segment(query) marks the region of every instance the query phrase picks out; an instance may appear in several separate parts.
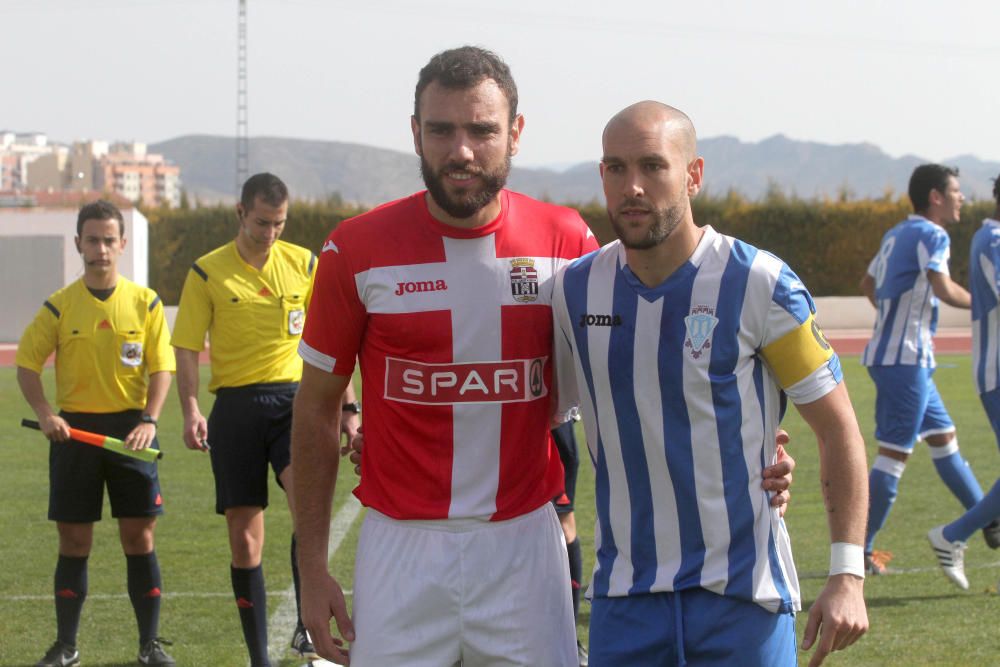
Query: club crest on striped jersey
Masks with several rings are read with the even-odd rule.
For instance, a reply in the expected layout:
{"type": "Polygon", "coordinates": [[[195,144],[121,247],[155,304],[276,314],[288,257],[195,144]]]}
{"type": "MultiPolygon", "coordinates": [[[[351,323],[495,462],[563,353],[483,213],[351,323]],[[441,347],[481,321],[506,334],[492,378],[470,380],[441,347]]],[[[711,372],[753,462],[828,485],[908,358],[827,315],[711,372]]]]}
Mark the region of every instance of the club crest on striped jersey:
{"type": "Polygon", "coordinates": [[[697,360],[706,350],[711,348],[711,337],[714,330],[719,321],[715,314],[715,309],[702,305],[696,305],[691,310],[689,315],[684,318],[687,332],[684,347],[690,348],[692,357],[697,360]]]}
{"type": "Polygon", "coordinates": [[[510,278],[511,292],[514,299],[519,302],[532,302],[538,299],[538,273],[535,267],[535,260],[530,258],[516,258],[509,261],[511,265],[510,278]]]}

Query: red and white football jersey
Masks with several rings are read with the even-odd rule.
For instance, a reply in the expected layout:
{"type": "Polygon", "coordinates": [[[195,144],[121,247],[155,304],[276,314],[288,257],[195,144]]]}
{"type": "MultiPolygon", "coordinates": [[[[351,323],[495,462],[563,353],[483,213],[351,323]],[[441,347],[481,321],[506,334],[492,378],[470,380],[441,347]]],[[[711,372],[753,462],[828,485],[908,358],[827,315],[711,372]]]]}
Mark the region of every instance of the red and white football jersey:
{"type": "Polygon", "coordinates": [[[476,229],[462,229],[443,224],[430,215],[423,192],[388,204],[341,223],[323,245],[300,353],[307,364],[348,377],[360,359],[363,387],[365,444],[362,455],[363,476],[355,493],[363,504],[398,519],[487,518],[500,521],[532,511],[556,495],[564,480],[557,452],[549,443],[552,336],[551,299],[553,275],[559,268],[598,246],[592,234],[575,210],[546,204],[507,190],[500,192],[502,212],[494,221],[476,229]]]}

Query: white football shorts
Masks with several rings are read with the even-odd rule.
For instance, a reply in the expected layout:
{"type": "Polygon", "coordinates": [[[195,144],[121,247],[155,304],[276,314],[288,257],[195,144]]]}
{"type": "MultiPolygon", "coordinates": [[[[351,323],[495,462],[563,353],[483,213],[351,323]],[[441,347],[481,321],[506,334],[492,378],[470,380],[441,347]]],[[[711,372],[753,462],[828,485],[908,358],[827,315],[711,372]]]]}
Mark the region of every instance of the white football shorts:
{"type": "Polygon", "coordinates": [[[353,609],[356,638],[350,649],[352,667],[390,667],[395,666],[462,667],[577,667],[576,632],[572,606],[567,555],[563,534],[551,502],[534,511],[508,521],[492,522],[470,519],[430,521],[399,521],[369,509],[361,529],[356,556],[353,609]]]}

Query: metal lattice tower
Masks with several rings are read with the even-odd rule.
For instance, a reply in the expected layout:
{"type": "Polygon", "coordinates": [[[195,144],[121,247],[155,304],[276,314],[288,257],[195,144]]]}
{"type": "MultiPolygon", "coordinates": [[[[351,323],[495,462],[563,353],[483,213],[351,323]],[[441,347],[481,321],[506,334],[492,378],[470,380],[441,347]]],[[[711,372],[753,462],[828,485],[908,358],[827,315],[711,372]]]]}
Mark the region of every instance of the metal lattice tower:
{"type": "Polygon", "coordinates": [[[247,82],[247,23],[246,0],[239,0],[238,37],[238,68],[236,128],[236,183],[234,192],[238,198],[241,187],[249,175],[249,148],[248,125],[247,82]]]}

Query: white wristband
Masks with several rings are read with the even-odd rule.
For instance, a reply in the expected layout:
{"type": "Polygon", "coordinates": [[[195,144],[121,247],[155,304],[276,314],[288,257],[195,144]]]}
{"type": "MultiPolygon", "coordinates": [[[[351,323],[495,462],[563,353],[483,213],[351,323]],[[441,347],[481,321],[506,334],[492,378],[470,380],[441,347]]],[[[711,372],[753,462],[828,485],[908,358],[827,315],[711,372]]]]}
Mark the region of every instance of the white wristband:
{"type": "Polygon", "coordinates": [[[863,546],[842,542],[831,543],[829,575],[850,574],[864,579],[865,575],[863,546]]]}

